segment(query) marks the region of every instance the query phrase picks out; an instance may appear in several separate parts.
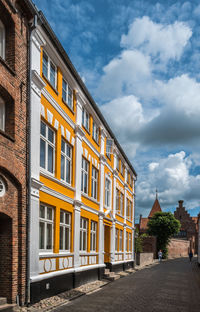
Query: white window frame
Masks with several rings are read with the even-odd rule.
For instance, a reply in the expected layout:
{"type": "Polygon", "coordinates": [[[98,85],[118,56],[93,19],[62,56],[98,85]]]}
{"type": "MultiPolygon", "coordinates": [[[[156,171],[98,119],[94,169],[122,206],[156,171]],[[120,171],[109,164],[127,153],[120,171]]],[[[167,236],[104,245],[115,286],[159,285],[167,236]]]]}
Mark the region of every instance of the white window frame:
{"type": "Polygon", "coordinates": [[[1,20],[0,21],[0,57],[3,59],[5,59],[5,36],[6,38],[5,33],[6,35],[5,31],[5,27],[1,20]]]}
{"type": "Polygon", "coordinates": [[[97,222],[93,221],[91,221],[90,236],[90,251],[95,252],[96,252],[97,248],[97,222]]]}
{"type": "MultiPolygon", "coordinates": [[[[52,175],[56,174],[55,173],[55,131],[50,127],[42,120],[41,119],[41,124],[44,123],[46,127],[46,131],[45,136],[42,135],[40,130],[40,140],[43,140],[45,143],[45,167],[42,167],[40,163],[40,167],[52,175]],[[49,171],[48,168],[48,148],[49,144],[53,149],[53,172],[49,171]],[[53,144],[52,142],[48,140],[48,129],[50,129],[53,133],[53,144]]],[[[41,154],[41,149],[40,152],[41,154]]]]}
{"type": "Polygon", "coordinates": [[[91,185],[91,197],[97,200],[98,194],[98,171],[93,165],[92,167],[92,175],[91,180],[92,178],[91,185]],[[95,195],[96,193],[96,197],[95,195]]]}
{"type": "Polygon", "coordinates": [[[119,167],[120,159],[118,155],[116,158],[116,167],[119,172],[119,167]]]}
{"type": "Polygon", "coordinates": [[[93,119],[93,129],[92,136],[94,140],[98,145],[99,142],[99,128],[95,122],[94,121],[93,119]]]}
{"type": "Polygon", "coordinates": [[[129,232],[126,231],[126,250],[128,253],[129,249],[129,232]]]}
{"type": "Polygon", "coordinates": [[[62,81],[62,99],[65,104],[67,104],[67,105],[73,112],[74,107],[73,109],[73,92],[72,88],[71,88],[66,80],[66,79],[63,78],[62,81]],[[69,89],[71,92],[71,106],[69,103],[69,89]],[[66,86],[66,91],[63,86],[63,82],[65,82],[66,86]],[[63,97],[63,93],[65,92],[66,94],[66,98],[63,97]]]}
{"type": "Polygon", "coordinates": [[[54,208],[50,206],[46,205],[42,203],[40,203],[40,210],[42,205],[42,207],[44,207],[45,214],[44,217],[39,216],[39,223],[43,223],[44,225],[44,247],[42,250],[40,247],[40,235],[39,238],[39,250],[42,252],[53,252],[54,244],[54,208]],[[47,248],[47,225],[51,225],[52,227],[52,248],[47,248]],[[52,220],[48,219],[47,216],[47,210],[50,209],[52,210],[52,220]]]}
{"type": "Polygon", "coordinates": [[[124,165],[121,159],[121,165],[120,172],[123,177],[124,174],[124,165]]]}
{"type": "Polygon", "coordinates": [[[0,130],[5,131],[5,104],[4,100],[0,97],[0,130]]]}
{"type": "Polygon", "coordinates": [[[107,208],[111,208],[111,194],[112,196],[111,191],[111,186],[112,188],[111,179],[107,177],[105,179],[105,207],[107,208]],[[109,182],[109,189],[107,186],[107,182],[109,182]]]}
{"type": "Polygon", "coordinates": [[[119,251],[122,252],[123,250],[123,230],[120,229],[119,232],[119,251]]]}
{"type": "Polygon", "coordinates": [[[131,220],[132,214],[131,210],[132,204],[132,203],[127,197],[126,206],[126,218],[129,220],[131,220]]]}
{"type": "Polygon", "coordinates": [[[82,124],[87,131],[90,132],[90,116],[86,109],[83,107],[82,110],[82,124]]]}
{"type": "Polygon", "coordinates": [[[44,76],[49,82],[52,87],[57,90],[57,67],[50,57],[49,56],[47,52],[43,50],[42,66],[42,72],[44,76]],[[55,68],[55,85],[52,84],[50,78],[51,80],[51,75],[50,71],[51,67],[50,64],[51,66],[51,62],[52,64],[55,68]],[[47,77],[44,73],[43,68],[43,63],[44,53],[45,55],[46,56],[48,60],[47,65],[47,77]]]}
{"type": "Polygon", "coordinates": [[[80,252],[87,252],[88,242],[88,219],[81,217],[80,220],[80,248],[79,246],[80,252]],[[83,249],[84,245],[84,237],[86,237],[85,245],[85,249],[83,249]]]}
{"type": "MultiPolygon", "coordinates": [[[[63,141],[65,145],[65,152],[62,151],[62,144],[61,147],[61,156],[63,156],[64,160],[64,178],[63,180],[61,176],[61,180],[62,180],[68,184],[71,185],[72,177],[72,159],[73,151],[72,146],[68,143],[62,138],[61,141],[61,145],[63,141]],[[66,172],[66,164],[68,160],[70,164],[70,179],[71,180],[67,181],[66,172]],[[70,156],[68,156],[66,151],[67,149],[68,146],[70,149],[70,156]]],[[[62,172],[61,173],[62,175],[62,172]]]]}
{"type": "Polygon", "coordinates": [[[119,200],[120,204],[119,206],[120,210],[119,211],[120,215],[123,215],[123,211],[124,201],[124,196],[122,192],[120,192],[119,200]]]}
{"type": "MultiPolygon", "coordinates": [[[[62,227],[63,231],[63,248],[60,247],[60,235],[59,238],[59,250],[63,252],[70,252],[71,248],[71,213],[68,212],[63,210],[60,210],[60,230],[62,227]],[[67,230],[68,230],[69,236],[68,241],[69,239],[69,248],[65,249],[65,245],[66,239],[67,230]],[[66,218],[66,216],[69,216],[69,224],[68,224],[65,222],[66,218]],[[65,221],[61,222],[61,213],[63,213],[63,216],[64,220],[65,221]]],[[[61,231],[60,232],[61,234],[61,231]]]]}
{"type": "Polygon", "coordinates": [[[89,163],[83,156],[82,158],[81,174],[81,190],[83,193],[88,194],[89,180],[89,163]],[[84,191],[85,187],[85,176],[87,176],[86,183],[87,183],[86,186],[86,192],[84,191]],[[87,166],[87,170],[86,171],[85,166],[84,164],[88,165],[87,166]]]}

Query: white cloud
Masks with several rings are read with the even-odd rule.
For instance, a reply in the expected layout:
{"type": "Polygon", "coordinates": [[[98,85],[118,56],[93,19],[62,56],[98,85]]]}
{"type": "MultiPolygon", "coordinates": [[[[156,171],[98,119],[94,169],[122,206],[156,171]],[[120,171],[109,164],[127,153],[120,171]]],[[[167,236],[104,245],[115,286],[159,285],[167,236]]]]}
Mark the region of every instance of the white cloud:
{"type": "Polygon", "coordinates": [[[184,151],[177,152],[179,153],[169,154],[166,158],[161,158],[157,163],[153,163],[153,162],[149,164],[149,171],[143,176],[142,180],[138,182],[137,187],[137,205],[142,208],[146,208],[150,209],[149,204],[150,201],[155,199],[155,190],[157,187],[159,194],[159,200],[163,208],[167,206],[171,206],[180,199],[186,200],[190,201],[190,205],[198,205],[199,194],[200,184],[200,175],[194,176],[190,175],[190,169],[193,165],[189,155],[187,157],[184,151]]]}
{"type": "Polygon", "coordinates": [[[179,60],[188,41],[192,35],[192,31],[185,23],[181,22],[175,22],[174,24],[166,25],[155,23],[149,19],[149,17],[145,16],[141,18],[138,18],[130,25],[128,34],[121,37],[121,46],[129,49],[133,49],[137,48],[143,51],[144,54],[151,55],[154,57],[158,57],[164,61],[171,59],[179,60]]]}

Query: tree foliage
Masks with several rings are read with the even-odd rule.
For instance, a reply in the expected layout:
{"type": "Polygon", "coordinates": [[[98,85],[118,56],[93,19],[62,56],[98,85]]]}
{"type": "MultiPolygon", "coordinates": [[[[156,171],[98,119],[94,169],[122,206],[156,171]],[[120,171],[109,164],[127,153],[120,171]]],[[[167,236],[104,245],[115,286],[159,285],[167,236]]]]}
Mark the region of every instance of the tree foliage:
{"type": "Polygon", "coordinates": [[[167,255],[167,246],[171,237],[179,232],[181,226],[180,222],[176,219],[172,213],[168,212],[158,212],[154,214],[154,215],[150,220],[147,225],[148,227],[148,235],[152,235],[157,237],[157,249],[160,250],[160,248],[163,252],[163,255],[166,259],[167,255]]]}
{"type": "Polygon", "coordinates": [[[143,237],[139,236],[139,232],[138,229],[136,229],[135,234],[135,253],[141,253],[143,251],[142,244],[142,238],[143,237]]]}

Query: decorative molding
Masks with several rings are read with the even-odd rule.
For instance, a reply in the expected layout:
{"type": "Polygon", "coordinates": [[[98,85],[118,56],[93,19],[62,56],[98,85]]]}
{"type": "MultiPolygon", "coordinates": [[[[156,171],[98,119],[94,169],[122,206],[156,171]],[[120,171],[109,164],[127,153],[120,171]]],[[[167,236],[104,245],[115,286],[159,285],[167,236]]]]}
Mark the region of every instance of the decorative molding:
{"type": "Polygon", "coordinates": [[[73,191],[75,191],[75,188],[63,181],[56,178],[52,175],[51,175],[45,171],[40,168],[40,174],[46,178],[47,178],[53,181],[54,182],[59,184],[73,191]]]}
{"type": "Polygon", "coordinates": [[[82,140],[85,135],[85,133],[81,127],[80,125],[76,125],[75,128],[75,133],[77,137],[78,135],[79,139],[81,139],[82,140]]]}
{"type": "Polygon", "coordinates": [[[43,186],[41,189],[41,191],[52,196],[64,201],[69,203],[73,205],[74,201],[73,199],[64,195],[63,194],[56,191],[47,187],[48,186],[43,186]]]}

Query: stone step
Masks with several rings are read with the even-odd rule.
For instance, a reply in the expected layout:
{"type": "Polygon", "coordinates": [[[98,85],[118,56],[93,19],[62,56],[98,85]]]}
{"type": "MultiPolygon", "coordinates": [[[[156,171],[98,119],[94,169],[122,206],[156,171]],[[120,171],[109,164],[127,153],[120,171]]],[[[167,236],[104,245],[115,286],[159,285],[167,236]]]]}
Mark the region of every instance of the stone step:
{"type": "Polygon", "coordinates": [[[125,271],[125,272],[130,273],[128,274],[135,272],[135,269],[131,268],[126,270],[125,271]]]}
{"type": "Polygon", "coordinates": [[[110,273],[110,269],[105,269],[104,272],[104,274],[106,274],[110,273]]]}
{"type": "Polygon", "coordinates": [[[3,297],[0,297],[0,306],[6,304],[7,304],[7,298],[3,297]]]}
{"type": "Polygon", "coordinates": [[[110,281],[114,281],[120,278],[120,275],[116,274],[108,277],[105,278],[110,281]]]}
{"type": "Polygon", "coordinates": [[[121,272],[116,273],[121,276],[120,277],[128,276],[130,274],[128,272],[123,271],[121,272]]]}
{"type": "Polygon", "coordinates": [[[18,305],[14,304],[3,304],[5,305],[1,305],[0,308],[0,312],[14,312],[15,311],[14,308],[18,305]]]}

